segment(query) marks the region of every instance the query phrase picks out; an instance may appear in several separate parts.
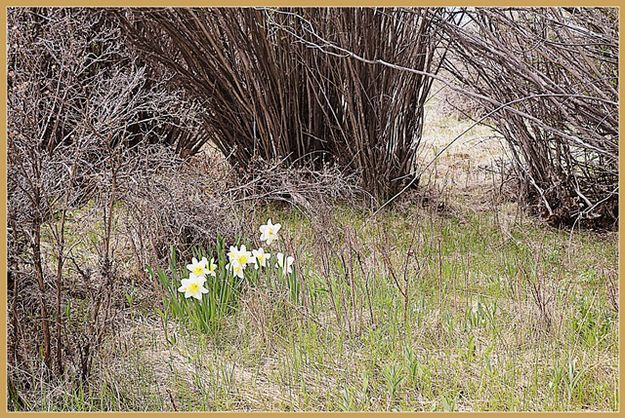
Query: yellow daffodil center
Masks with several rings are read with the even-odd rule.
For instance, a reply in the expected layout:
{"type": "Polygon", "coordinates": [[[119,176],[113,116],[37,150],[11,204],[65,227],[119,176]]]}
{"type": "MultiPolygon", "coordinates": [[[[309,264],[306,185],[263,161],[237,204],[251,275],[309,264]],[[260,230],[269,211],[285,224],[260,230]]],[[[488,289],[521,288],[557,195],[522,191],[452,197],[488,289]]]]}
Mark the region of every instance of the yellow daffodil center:
{"type": "Polygon", "coordinates": [[[187,291],[190,293],[194,294],[199,292],[200,290],[200,286],[198,283],[192,282],[194,283],[190,283],[187,287],[187,291]]]}
{"type": "Polygon", "coordinates": [[[198,276],[203,274],[204,272],[204,268],[200,265],[196,265],[198,266],[193,267],[193,273],[198,276]]]}
{"type": "Polygon", "coordinates": [[[238,262],[241,266],[245,265],[248,261],[248,257],[246,255],[242,254],[243,255],[239,255],[237,262],[238,260],[238,262]]]}

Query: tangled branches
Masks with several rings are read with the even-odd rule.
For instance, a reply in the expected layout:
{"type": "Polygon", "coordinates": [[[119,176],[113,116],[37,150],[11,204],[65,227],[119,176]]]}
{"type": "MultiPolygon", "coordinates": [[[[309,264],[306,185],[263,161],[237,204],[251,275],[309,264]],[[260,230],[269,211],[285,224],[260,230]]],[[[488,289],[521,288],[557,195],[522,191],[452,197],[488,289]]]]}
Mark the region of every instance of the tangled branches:
{"type": "Polygon", "coordinates": [[[167,68],[176,74],[176,81],[192,96],[202,100],[207,106],[205,118],[209,135],[232,164],[243,171],[254,157],[261,157],[266,160],[284,159],[291,164],[319,168],[329,162],[360,176],[362,185],[377,199],[384,199],[402,187],[414,169],[415,152],[420,140],[423,121],[423,107],[432,79],[416,74],[397,72],[387,68],[344,59],[315,47],[320,39],[326,39],[371,58],[382,58],[428,71],[436,71],[438,60],[435,50],[439,36],[433,28],[426,8],[408,13],[397,9],[360,9],[311,8],[300,9],[134,9],[117,13],[137,48],[147,60],[167,68]]]}
{"type": "Polygon", "coordinates": [[[39,367],[37,353],[41,350],[44,369],[62,376],[71,366],[84,380],[89,376],[94,351],[113,322],[112,302],[109,296],[117,278],[113,237],[118,202],[128,189],[129,179],[136,175],[137,157],[147,144],[154,143],[180,150],[189,146],[187,139],[198,140],[196,108],[178,92],[169,90],[163,81],[153,80],[131,56],[120,39],[119,26],[105,19],[102,10],[86,9],[46,8],[39,9],[17,8],[9,10],[8,93],[8,206],[9,254],[10,346],[9,363],[17,369],[39,367]],[[69,228],[76,209],[89,206],[94,215],[78,234],[69,228]],[[81,288],[82,310],[74,311],[66,304],[70,290],[81,288]],[[91,255],[87,261],[76,257],[76,249],[91,255]]]}
{"type": "MultiPolygon", "coordinates": [[[[508,105],[495,116],[495,125],[510,145],[521,186],[521,199],[540,213],[552,224],[558,226],[580,225],[602,227],[615,227],[618,214],[618,10],[605,8],[478,9],[458,12],[456,23],[438,21],[445,32],[453,57],[445,62],[445,66],[465,88],[508,105]]],[[[487,113],[497,107],[487,100],[478,100],[487,113]]]]}

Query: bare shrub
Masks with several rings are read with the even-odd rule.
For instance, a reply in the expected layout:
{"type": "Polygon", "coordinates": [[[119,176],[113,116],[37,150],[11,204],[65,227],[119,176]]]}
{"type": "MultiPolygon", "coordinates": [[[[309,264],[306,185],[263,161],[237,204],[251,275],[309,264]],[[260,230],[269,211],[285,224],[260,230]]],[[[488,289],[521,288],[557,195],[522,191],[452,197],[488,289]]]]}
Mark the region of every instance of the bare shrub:
{"type": "Polygon", "coordinates": [[[361,202],[367,200],[367,193],[359,185],[358,175],[353,173],[345,173],[337,165],[325,164],[321,167],[285,165],[283,160],[266,161],[259,158],[250,162],[254,167],[240,179],[241,185],[231,191],[237,194],[236,201],[240,203],[251,201],[256,203],[279,202],[294,206],[310,217],[315,217],[319,215],[319,211],[323,211],[333,204],[357,200],[361,202]]]}
{"type": "Polygon", "coordinates": [[[128,191],[122,199],[125,207],[124,221],[129,238],[140,265],[146,266],[167,258],[172,245],[181,250],[188,249],[195,245],[206,247],[213,244],[218,235],[231,241],[240,231],[244,221],[244,211],[237,207],[228,190],[236,184],[223,165],[215,164],[215,158],[200,153],[185,161],[178,159],[167,149],[157,148],[139,158],[137,170],[128,191]]]}
{"type": "Polygon", "coordinates": [[[510,145],[515,162],[515,168],[521,185],[520,196],[523,201],[546,218],[552,225],[615,227],[618,213],[618,10],[606,8],[478,8],[460,12],[458,24],[441,21],[454,57],[444,64],[464,86],[482,97],[473,96],[487,113],[498,111],[493,117],[498,129],[510,145]],[[507,104],[501,109],[497,102],[507,104]]]}
{"type": "Polygon", "coordinates": [[[75,377],[88,381],[94,357],[104,337],[112,331],[117,318],[116,298],[120,296],[114,290],[124,275],[118,267],[116,228],[121,199],[128,193],[142,154],[141,147],[151,143],[168,146],[180,153],[181,143],[197,134],[196,106],[161,82],[149,78],[145,70],[125,51],[117,25],[106,20],[98,9],[9,8],[8,101],[8,172],[9,286],[10,314],[9,353],[10,377],[16,388],[33,376],[48,375],[75,377]],[[81,218],[89,221],[79,225],[81,218]]]}
{"type": "Polygon", "coordinates": [[[207,131],[231,164],[243,172],[257,156],[269,161],[275,159],[317,169],[329,162],[360,176],[362,186],[376,199],[384,199],[404,186],[414,168],[414,155],[420,141],[423,119],[423,107],[432,79],[420,75],[393,71],[389,68],[343,59],[340,51],[325,51],[323,42],[332,42],[373,59],[379,58],[429,71],[436,71],[439,61],[435,49],[439,36],[432,26],[430,15],[425,8],[407,12],[397,9],[318,9],[179,9],[129,9],[117,13],[135,45],[145,59],[174,73],[174,79],[189,95],[205,102],[207,131]]]}

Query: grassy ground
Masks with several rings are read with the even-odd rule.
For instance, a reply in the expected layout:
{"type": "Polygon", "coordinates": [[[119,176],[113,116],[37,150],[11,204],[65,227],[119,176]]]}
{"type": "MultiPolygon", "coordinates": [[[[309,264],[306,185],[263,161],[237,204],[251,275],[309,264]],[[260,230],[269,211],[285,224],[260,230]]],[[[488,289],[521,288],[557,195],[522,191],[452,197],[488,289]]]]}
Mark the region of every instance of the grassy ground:
{"type": "MultiPolygon", "coordinates": [[[[283,241],[294,255],[301,287],[298,301],[292,301],[286,288],[272,281],[245,292],[236,311],[223,320],[217,332],[200,335],[172,318],[164,322],[156,312],[162,301],[127,298],[128,313],[119,333],[99,356],[94,383],[89,389],[68,391],[42,386],[41,409],[82,410],[467,410],[617,410],[619,398],[618,383],[617,234],[558,231],[529,218],[496,193],[500,185],[491,171],[503,150],[487,128],[477,128],[450,147],[426,172],[420,185],[439,200],[422,205],[423,200],[408,197],[372,218],[371,213],[345,205],[329,209],[322,218],[311,220],[294,209],[268,207],[255,215],[258,226],[269,217],[283,224],[283,241]]],[[[472,123],[439,112],[435,101],[429,105],[421,162],[427,162],[472,123]]]]}
{"type": "Polygon", "coordinates": [[[363,212],[340,206],[331,215],[337,233],[335,249],[352,246],[363,258],[354,262],[352,283],[335,253],[327,282],[320,274],[321,253],[313,238],[319,230],[295,210],[267,210],[273,218],[282,221],[302,272],[305,301],[298,307],[276,288],[260,287],[246,294],[238,311],[226,319],[221,330],[212,335],[198,335],[171,321],[164,327],[149,308],[135,312],[124,333],[109,349],[99,367],[100,386],[91,394],[68,395],[63,409],[303,410],[615,410],[618,404],[618,338],[617,315],[610,302],[608,283],[616,280],[617,250],[616,237],[586,233],[570,234],[545,228],[525,219],[503,234],[493,213],[472,214],[462,218],[437,215],[429,210],[414,209],[388,212],[370,221],[363,212]],[[377,248],[380,236],[388,238],[386,255],[399,278],[397,285],[377,248]],[[409,252],[407,302],[405,306],[403,270],[409,252]]]}

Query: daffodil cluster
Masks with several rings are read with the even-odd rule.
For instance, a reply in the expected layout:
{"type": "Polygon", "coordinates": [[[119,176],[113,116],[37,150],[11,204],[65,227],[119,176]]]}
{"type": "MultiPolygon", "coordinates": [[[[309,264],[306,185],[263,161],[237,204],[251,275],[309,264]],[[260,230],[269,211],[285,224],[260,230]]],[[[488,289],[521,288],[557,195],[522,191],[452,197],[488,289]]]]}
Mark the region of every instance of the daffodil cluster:
{"type": "MultiPolygon", "coordinates": [[[[228,262],[225,268],[227,273],[242,279],[245,277],[244,273],[247,268],[253,265],[255,270],[266,268],[271,266],[272,254],[266,251],[261,246],[257,249],[248,250],[244,244],[239,247],[231,245],[227,254],[228,262]]],[[[178,291],[184,293],[185,298],[191,297],[201,300],[203,295],[209,292],[204,286],[207,274],[216,278],[216,265],[214,259],[208,260],[204,257],[199,261],[195,258],[192,259],[192,263],[187,265],[189,272],[189,278],[181,280],[181,285],[178,291]]],[[[270,246],[279,239],[278,233],[282,227],[280,223],[273,224],[270,218],[265,225],[261,225],[259,229],[261,233],[260,240],[270,246]]],[[[274,265],[277,270],[285,276],[293,273],[293,269],[294,257],[278,252],[275,256],[276,263],[274,265]]]]}
{"type": "Polygon", "coordinates": [[[202,298],[202,294],[208,293],[208,289],[204,287],[206,280],[206,275],[210,275],[216,278],[216,271],[217,266],[212,258],[209,263],[205,256],[199,261],[195,258],[192,259],[192,263],[187,265],[187,269],[189,270],[189,278],[181,280],[181,285],[178,291],[184,293],[186,298],[194,297],[200,301],[202,298]]]}

